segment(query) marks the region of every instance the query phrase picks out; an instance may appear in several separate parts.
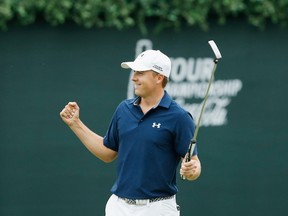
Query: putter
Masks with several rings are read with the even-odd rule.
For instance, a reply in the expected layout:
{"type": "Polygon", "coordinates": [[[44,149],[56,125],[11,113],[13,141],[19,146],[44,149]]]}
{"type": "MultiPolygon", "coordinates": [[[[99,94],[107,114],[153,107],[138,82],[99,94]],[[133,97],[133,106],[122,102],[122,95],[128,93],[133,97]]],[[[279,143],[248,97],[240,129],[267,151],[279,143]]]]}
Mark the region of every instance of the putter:
{"type": "MultiPolygon", "coordinates": [[[[218,61],[222,58],[222,56],[216,44],[213,40],[208,41],[208,42],[211,47],[213,51],[215,56],[214,61],[214,66],[211,75],[208,85],[203,102],[201,110],[199,117],[193,137],[190,142],[186,156],[185,162],[186,160],[186,162],[190,161],[194,151],[196,143],[198,133],[201,121],[205,106],[208,96],[211,84],[214,78],[214,76],[217,66],[218,61]]],[[[182,174],[180,178],[185,179],[185,178],[182,174]]]]}

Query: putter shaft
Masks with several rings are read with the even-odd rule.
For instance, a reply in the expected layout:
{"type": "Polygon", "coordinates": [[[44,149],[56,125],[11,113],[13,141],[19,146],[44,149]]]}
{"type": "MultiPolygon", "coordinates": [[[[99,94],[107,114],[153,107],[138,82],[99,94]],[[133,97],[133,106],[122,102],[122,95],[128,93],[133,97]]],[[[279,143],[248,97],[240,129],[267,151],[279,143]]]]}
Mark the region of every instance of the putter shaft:
{"type": "MultiPolygon", "coordinates": [[[[190,142],[189,147],[187,152],[185,161],[188,162],[190,161],[194,151],[196,145],[198,132],[199,130],[202,117],[206,103],[209,93],[212,82],[214,78],[214,76],[217,66],[218,60],[222,58],[222,56],[217,46],[213,40],[208,41],[208,42],[212,49],[214,53],[215,57],[214,61],[214,65],[208,85],[204,98],[200,113],[196,127],[193,137],[190,142]]],[[[185,178],[182,174],[181,177],[184,181],[185,178]]]]}

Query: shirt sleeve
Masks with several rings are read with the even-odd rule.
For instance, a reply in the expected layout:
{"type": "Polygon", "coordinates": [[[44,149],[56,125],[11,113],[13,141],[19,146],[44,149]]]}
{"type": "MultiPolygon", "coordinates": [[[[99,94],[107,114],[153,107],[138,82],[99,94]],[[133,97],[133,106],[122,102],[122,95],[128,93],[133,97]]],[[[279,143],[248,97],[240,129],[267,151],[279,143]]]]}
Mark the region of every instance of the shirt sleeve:
{"type": "Polygon", "coordinates": [[[119,144],[119,139],[117,127],[117,110],[116,110],[113,115],[106,133],[104,137],[104,144],[106,147],[118,152],[119,144]]]}
{"type": "MultiPolygon", "coordinates": [[[[190,142],[193,137],[195,130],[195,125],[193,119],[193,118],[190,113],[186,112],[184,113],[182,113],[177,119],[175,126],[175,147],[176,151],[181,157],[185,157],[186,154],[189,147],[190,142]]],[[[193,154],[193,155],[197,155],[198,154],[197,147],[196,145],[193,154]]]]}

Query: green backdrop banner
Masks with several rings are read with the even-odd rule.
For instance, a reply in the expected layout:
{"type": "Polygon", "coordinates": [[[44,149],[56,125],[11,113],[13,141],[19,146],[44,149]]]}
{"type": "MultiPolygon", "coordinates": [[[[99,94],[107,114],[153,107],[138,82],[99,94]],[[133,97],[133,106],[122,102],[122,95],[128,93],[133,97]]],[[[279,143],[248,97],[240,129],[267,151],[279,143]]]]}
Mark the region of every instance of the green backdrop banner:
{"type": "Polygon", "coordinates": [[[41,23],[26,27],[14,27],[5,32],[0,32],[0,94],[1,98],[0,115],[1,119],[0,132],[0,216],[104,215],[104,210],[115,176],[115,163],[104,164],[88,152],[68,128],[60,119],[59,113],[68,101],[77,101],[81,108],[81,118],[92,130],[104,135],[112,115],[118,103],[128,97],[133,97],[133,87],[129,81],[130,71],[121,69],[120,62],[133,59],[144,49],[159,49],[168,55],[173,62],[171,78],[166,90],[197,119],[213,64],[213,53],[207,42],[212,39],[216,42],[223,56],[218,66],[200,131],[198,137],[198,149],[203,169],[201,177],[196,182],[189,182],[178,179],[179,192],[177,199],[181,207],[182,215],[221,215],[234,216],[251,215],[255,216],[284,215],[288,210],[287,167],[286,163],[288,148],[287,143],[288,137],[286,121],[288,116],[286,99],[288,71],[287,63],[288,31],[272,26],[261,32],[239,21],[235,20],[222,27],[212,24],[208,32],[186,28],[179,32],[169,31],[144,36],[135,29],[120,32],[112,29],[85,29],[69,24],[54,28],[41,23]]]}

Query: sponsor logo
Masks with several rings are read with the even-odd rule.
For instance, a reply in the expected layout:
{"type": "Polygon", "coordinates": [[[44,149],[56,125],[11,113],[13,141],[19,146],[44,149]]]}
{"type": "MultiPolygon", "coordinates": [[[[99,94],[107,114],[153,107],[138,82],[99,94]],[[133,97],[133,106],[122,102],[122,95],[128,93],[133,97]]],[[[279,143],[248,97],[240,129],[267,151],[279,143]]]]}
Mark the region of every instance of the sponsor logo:
{"type": "Polygon", "coordinates": [[[162,67],[161,67],[157,65],[153,65],[153,69],[154,68],[160,71],[163,71],[162,67]]]}
{"type": "MultiPolygon", "coordinates": [[[[203,101],[214,65],[213,58],[209,57],[190,57],[188,58],[180,57],[171,58],[172,66],[169,81],[165,89],[173,99],[185,109],[192,114],[196,122],[198,121],[203,101]]],[[[216,78],[213,82],[210,89],[208,98],[206,102],[205,110],[202,117],[201,126],[220,126],[228,124],[228,106],[234,97],[236,97],[241,90],[243,85],[240,79],[219,80],[216,75],[216,78]]],[[[137,40],[135,52],[136,57],[142,52],[148,49],[153,49],[153,44],[151,40],[145,39],[137,40]]],[[[130,78],[129,79],[127,94],[127,98],[135,98],[133,84],[130,78]]],[[[133,74],[132,70],[129,77],[133,74]]],[[[154,128],[154,122],[152,126],[154,128]]]]}
{"type": "Polygon", "coordinates": [[[160,128],[161,124],[162,123],[158,123],[158,125],[155,121],[152,125],[153,128],[158,127],[156,128],[160,128]]]}

